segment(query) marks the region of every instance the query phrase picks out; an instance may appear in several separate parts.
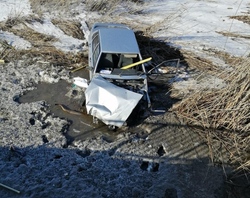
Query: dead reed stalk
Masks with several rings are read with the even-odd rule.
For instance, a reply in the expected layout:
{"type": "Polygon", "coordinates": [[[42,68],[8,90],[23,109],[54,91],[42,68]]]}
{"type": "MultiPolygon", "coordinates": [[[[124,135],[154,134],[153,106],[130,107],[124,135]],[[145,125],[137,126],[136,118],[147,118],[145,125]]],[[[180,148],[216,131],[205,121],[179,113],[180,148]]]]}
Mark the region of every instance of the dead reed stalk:
{"type": "Polygon", "coordinates": [[[228,83],[226,87],[220,90],[211,90],[204,92],[198,91],[184,100],[174,107],[174,109],[178,116],[185,119],[188,124],[196,125],[211,129],[220,129],[216,132],[221,134],[216,137],[216,133],[210,134],[209,141],[215,137],[225,144],[229,153],[230,150],[230,160],[232,164],[237,164],[239,168],[250,170],[250,104],[250,58],[246,58],[241,64],[234,67],[235,68],[226,79],[228,83]],[[223,133],[224,130],[230,131],[226,133],[223,133]]]}

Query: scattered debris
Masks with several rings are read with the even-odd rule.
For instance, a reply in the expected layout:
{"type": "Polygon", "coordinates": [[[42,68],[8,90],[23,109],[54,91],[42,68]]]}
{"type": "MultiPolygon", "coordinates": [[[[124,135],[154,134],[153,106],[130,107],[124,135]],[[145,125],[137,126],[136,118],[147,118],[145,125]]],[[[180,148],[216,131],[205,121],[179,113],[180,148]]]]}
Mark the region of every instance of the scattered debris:
{"type": "Polygon", "coordinates": [[[88,80],[80,77],[76,77],[74,78],[73,79],[74,85],[76,85],[82,88],[87,88],[88,86],[88,80]]]}
{"type": "Polygon", "coordinates": [[[1,186],[5,188],[10,190],[19,194],[21,192],[13,188],[8,186],[1,183],[0,182],[0,186],[1,186]]]}
{"type": "Polygon", "coordinates": [[[63,111],[74,115],[83,115],[83,113],[81,112],[69,109],[69,108],[62,104],[54,104],[60,106],[63,111]]]}
{"type": "Polygon", "coordinates": [[[70,72],[72,73],[78,71],[82,69],[86,68],[86,66],[82,66],[80,67],[75,69],[70,72]]]}

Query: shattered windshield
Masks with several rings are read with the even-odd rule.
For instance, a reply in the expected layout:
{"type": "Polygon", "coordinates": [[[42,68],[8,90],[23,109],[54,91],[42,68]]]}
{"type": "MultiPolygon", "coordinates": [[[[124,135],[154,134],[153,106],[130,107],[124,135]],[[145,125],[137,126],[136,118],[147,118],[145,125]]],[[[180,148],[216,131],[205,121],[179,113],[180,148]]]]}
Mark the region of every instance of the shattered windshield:
{"type": "Polygon", "coordinates": [[[135,64],[140,61],[139,54],[124,54],[106,53],[102,53],[96,69],[96,73],[104,74],[123,75],[137,75],[142,74],[143,71],[142,64],[135,64]]]}

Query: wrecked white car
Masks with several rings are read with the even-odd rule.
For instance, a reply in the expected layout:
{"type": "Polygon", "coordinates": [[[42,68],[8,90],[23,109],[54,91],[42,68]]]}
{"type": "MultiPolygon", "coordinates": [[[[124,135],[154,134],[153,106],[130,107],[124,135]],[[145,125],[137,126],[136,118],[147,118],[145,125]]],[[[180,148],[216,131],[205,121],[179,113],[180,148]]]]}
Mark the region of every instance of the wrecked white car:
{"type": "Polygon", "coordinates": [[[121,24],[99,23],[93,24],[93,26],[89,36],[89,68],[90,82],[85,92],[87,113],[100,120],[107,125],[115,127],[121,127],[125,122],[138,103],[142,98],[147,101],[148,108],[151,104],[148,94],[148,88],[146,71],[143,63],[144,63],[152,59],[150,58],[143,60],[142,59],[134,32],[126,26],[121,24]]]}

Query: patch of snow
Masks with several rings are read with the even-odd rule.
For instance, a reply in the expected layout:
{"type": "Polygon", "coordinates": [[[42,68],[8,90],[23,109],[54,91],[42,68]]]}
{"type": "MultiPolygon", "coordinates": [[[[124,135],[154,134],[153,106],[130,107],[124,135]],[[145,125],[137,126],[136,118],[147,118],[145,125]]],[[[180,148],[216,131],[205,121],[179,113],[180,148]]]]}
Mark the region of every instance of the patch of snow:
{"type": "MultiPolygon", "coordinates": [[[[221,35],[219,32],[227,33],[228,32],[239,35],[246,36],[250,31],[250,25],[237,20],[230,19],[230,16],[242,15],[249,12],[249,2],[240,0],[227,0],[226,2],[222,0],[214,1],[204,0],[206,1],[180,0],[159,0],[153,1],[149,0],[145,0],[143,4],[130,4],[136,12],[127,12],[124,15],[124,8],[118,6],[116,13],[120,13],[116,22],[121,21],[126,22],[139,29],[149,28],[153,36],[156,38],[167,41],[186,50],[195,51],[203,51],[204,46],[228,52],[233,55],[243,56],[249,54],[250,39],[238,38],[221,35]],[[136,10],[140,13],[139,15],[136,10]]],[[[82,50],[82,45],[83,41],[66,35],[50,21],[49,17],[42,23],[36,22],[27,25],[38,32],[54,36],[60,40],[55,42],[54,46],[66,52],[70,51],[74,52],[82,50]]],[[[6,20],[8,16],[15,14],[26,15],[31,13],[30,5],[28,0],[2,0],[0,3],[1,9],[0,20],[6,20]]],[[[75,8],[75,13],[79,13],[73,17],[84,21],[93,18],[97,20],[99,15],[100,21],[106,20],[102,16],[97,13],[87,12],[83,10],[84,4],[79,8],[75,8]]],[[[85,26],[82,30],[86,31],[85,26]]]]}
{"type": "Polygon", "coordinates": [[[9,18],[7,17],[19,16],[23,16],[28,15],[32,12],[31,11],[29,0],[1,0],[0,3],[1,12],[0,13],[0,21],[4,21],[5,20],[9,18]]]}
{"type": "Polygon", "coordinates": [[[191,90],[192,91],[199,90],[199,91],[203,90],[220,89],[224,88],[226,86],[226,82],[223,80],[217,77],[211,75],[203,76],[205,77],[199,76],[195,79],[194,77],[190,77],[181,75],[179,77],[179,75],[172,79],[171,79],[170,83],[171,83],[174,90],[178,90],[181,93],[185,95],[189,94],[191,90]],[[203,78],[199,80],[196,79],[199,78],[203,78]]]}
{"type": "Polygon", "coordinates": [[[69,51],[73,52],[77,52],[82,50],[83,44],[84,42],[85,41],[74,38],[71,36],[66,35],[61,29],[57,27],[52,23],[50,19],[44,19],[42,23],[41,23],[37,21],[32,23],[33,24],[26,23],[27,26],[40,33],[50,35],[55,37],[60,41],[54,42],[54,46],[57,48],[63,50],[61,51],[69,52],[69,51]]]}
{"type": "Polygon", "coordinates": [[[16,48],[17,49],[27,49],[31,47],[31,43],[18,36],[14,35],[13,33],[2,31],[0,31],[0,40],[4,40],[7,41],[8,44],[16,48]]]}
{"type": "MultiPolygon", "coordinates": [[[[29,15],[31,12],[30,3],[29,5],[29,0],[1,0],[0,3],[0,9],[1,7],[0,16],[0,21],[2,21],[6,20],[10,17],[20,17],[29,15]]],[[[31,47],[31,43],[17,36],[12,33],[3,31],[0,31],[0,40],[5,40],[9,44],[17,49],[27,49],[31,47]]]]}
{"type": "Polygon", "coordinates": [[[221,0],[217,1],[203,1],[181,0],[176,1],[161,1],[155,2],[152,1],[144,11],[148,13],[149,17],[145,19],[152,21],[153,17],[156,24],[155,17],[156,16],[158,20],[158,27],[152,35],[163,40],[167,40],[176,44],[187,50],[202,49],[204,45],[222,50],[234,55],[242,56],[249,52],[250,40],[248,39],[225,37],[217,32],[228,32],[243,35],[250,32],[250,26],[240,21],[231,19],[228,17],[246,13],[249,9],[248,1],[241,1],[229,0],[225,2],[221,0]]]}

